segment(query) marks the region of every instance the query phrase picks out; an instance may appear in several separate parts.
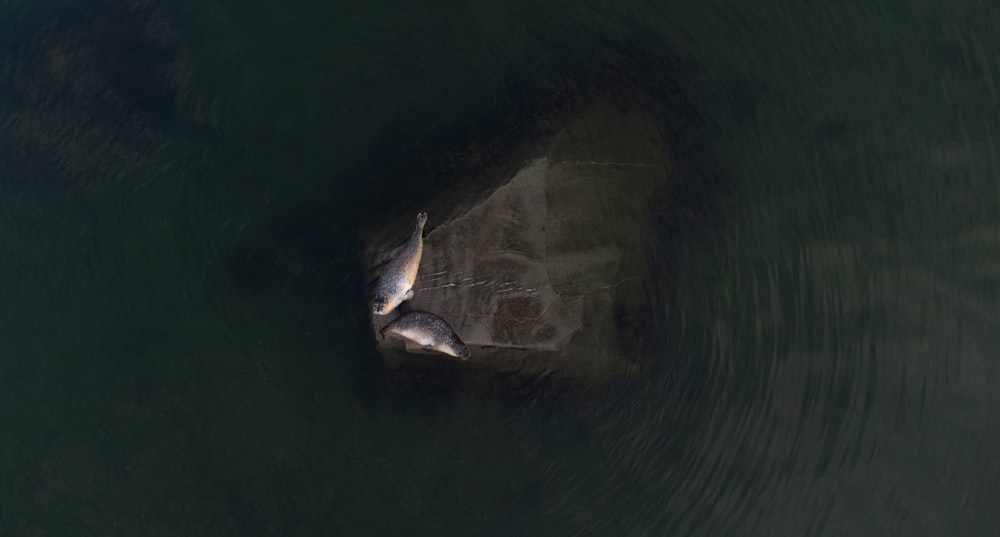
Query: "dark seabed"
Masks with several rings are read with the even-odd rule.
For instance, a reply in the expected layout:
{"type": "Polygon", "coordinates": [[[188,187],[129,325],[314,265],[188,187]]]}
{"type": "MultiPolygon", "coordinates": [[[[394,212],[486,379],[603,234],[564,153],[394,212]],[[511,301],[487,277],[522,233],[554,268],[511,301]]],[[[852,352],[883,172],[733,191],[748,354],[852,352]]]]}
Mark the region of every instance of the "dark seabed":
{"type": "Polygon", "coordinates": [[[969,0],[896,2],[582,1],[377,2],[95,0],[77,3],[12,0],[0,7],[0,536],[436,535],[615,536],[705,535],[1000,535],[1000,40],[1000,4],[969,0]],[[646,327],[662,339],[648,371],[624,384],[592,386],[445,367],[437,375],[386,368],[371,337],[357,230],[381,211],[411,211],[407,196],[440,179],[430,167],[402,172],[419,154],[447,153],[456,140],[498,138],[513,145],[531,116],[545,111],[558,81],[597,79],[610,56],[647,68],[650,88],[672,80],[662,106],[677,108],[669,131],[686,166],[678,203],[690,217],[665,221],[662,231],[664,314],[646,327]]]}

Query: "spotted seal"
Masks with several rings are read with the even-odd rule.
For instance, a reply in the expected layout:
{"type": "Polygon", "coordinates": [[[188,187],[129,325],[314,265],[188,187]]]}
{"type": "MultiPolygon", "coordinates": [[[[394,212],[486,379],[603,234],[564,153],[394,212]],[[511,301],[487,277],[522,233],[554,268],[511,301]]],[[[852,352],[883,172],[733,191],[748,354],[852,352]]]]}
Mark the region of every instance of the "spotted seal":
{"type": "Polygon", "coordinates": [[[427,220],[427,213],[418,213],[415,229],[405,244],[400,247],[393,257],[387,264],[378,282],[372,306],[373,312],[378,315],[387,315],[403,302],[413,297],[413,287],[417,274],[423,250],[423,230],[427,220]]]}
{"type": "Polygon", "coordinates": [[[447,322],[435,314],[424,311],[415,310],[403,314],[392,321],[381,330],[382,337],[393,334],[422,346],[426,349],[466,360],[471,356],[469,350],[447,322]]]}

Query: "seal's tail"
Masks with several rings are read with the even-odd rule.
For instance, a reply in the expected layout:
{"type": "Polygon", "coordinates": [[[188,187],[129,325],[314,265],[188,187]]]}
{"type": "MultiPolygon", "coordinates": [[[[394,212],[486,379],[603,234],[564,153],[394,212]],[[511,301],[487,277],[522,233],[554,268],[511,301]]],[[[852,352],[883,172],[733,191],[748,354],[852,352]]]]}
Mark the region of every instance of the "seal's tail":
{"type": "Polygon", "coordinates": [[[390,328],[390,325],[386,325],[381,329],[379,331],[380,340],[385,338],[387,333],[390,328]]]}

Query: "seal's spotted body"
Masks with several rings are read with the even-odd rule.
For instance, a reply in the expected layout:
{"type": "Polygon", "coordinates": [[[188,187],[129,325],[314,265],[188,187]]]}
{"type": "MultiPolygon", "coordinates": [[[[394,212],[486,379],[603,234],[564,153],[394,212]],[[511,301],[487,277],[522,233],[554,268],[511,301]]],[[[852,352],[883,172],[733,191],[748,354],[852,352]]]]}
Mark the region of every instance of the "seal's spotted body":
{"type": "Polygon", "coordinates": [[[422,346],[427,349],[465,360],[469,358],[470,352],[448,323],[435,314],[423,311],[413,311],[404,314],[390,322],[381,332],[384,337],[390,334],[394,334],[422,346]]]}
{"type": "Polygon", "coordinates": [[[423,249],[423,230],[427,220],[427,213],[420,213],[417,217],[416,225],[412,235],[388,263],[378,283],[373,304],[373,313],[380,315],[386,315],[391,312],[401,303],[413,297],[413,286],[416,279],[423,249]]]}

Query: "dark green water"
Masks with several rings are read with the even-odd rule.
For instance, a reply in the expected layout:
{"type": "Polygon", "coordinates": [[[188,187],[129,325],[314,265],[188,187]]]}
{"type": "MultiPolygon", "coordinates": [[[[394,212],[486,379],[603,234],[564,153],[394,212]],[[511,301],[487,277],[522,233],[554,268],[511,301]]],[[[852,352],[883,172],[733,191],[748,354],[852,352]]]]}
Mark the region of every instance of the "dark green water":
{"type": "Polygon", "coordinates": [[[349,6],[321,2],[109,1],[84,3],[7,1],[0,8],[0,535],[995,535],[1000,534],[1000,154],[1000,8],[987,2],[607,2],[431,2],[349,6]],[[699,124],[712,134],[711,154],[698,156],[729,179],[709,201],[715,211],[672,261],[669,346],[640,381],[594,393],[480,377],[411,378],[384,369],[369,340],[356,228],[392,190],[374,178],[409,149],[530,106],[530,87],[554,76],[572,77],[609,50],[689,57],[701,71],[686,81],[699,124]]]}

